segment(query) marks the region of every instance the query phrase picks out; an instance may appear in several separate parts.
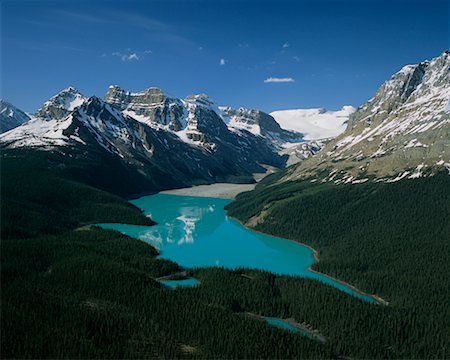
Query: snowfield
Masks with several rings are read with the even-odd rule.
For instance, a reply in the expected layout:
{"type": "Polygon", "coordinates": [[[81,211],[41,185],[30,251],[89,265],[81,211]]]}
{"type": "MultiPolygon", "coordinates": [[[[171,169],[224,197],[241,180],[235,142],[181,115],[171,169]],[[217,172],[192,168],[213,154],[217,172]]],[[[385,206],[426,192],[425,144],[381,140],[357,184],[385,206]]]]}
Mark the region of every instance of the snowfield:
{"type": "Polygon", "coordinates": [[[351,106],[343,106],[342,109],[335,111],[327,111],[321,108],[303,109],[283,110],[271,112],[270,114],[279,124],[283,128],[289,130],[293,130],[304,134],[304,140],[315,140],[336,137],[345,131],[349,117],[356,109],[351,106]]]}

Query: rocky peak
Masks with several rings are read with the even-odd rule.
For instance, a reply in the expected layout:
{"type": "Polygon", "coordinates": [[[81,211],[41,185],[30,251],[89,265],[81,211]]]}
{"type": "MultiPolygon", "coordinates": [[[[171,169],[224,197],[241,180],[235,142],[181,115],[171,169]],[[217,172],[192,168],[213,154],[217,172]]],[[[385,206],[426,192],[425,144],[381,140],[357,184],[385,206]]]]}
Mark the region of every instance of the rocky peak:
{"type": "Polygon", "coordinates": [[[185,98],[185,102],[208,107],[218,107],[215,103],[207,94],[201,93],[202,94],[198,94],[190,95],[185,98]]]}
{"type": "Polygon", "coordinates": [[[108,90],[104,98],[105,101],[109,103],[114,104],[124,109],[128,107],[130,104],[143,106],[148,105],[148,106],[162,104],[170,97],[165,94],[161,89],[155,87],[151,87],[144,90],[140,92],[134,93],[125,90],[116,85],[111,85],[108,90]]]}
{"type": "Polygon", "coordinates": [[[447,50],[439,56],[430,61],[424,61],[417,64],[404,66],[401,70],[396,73],[378,89],[374,97],[370,99],[367,103],[356,111],[350,118],[350,127],[355,125],[357,121],[363,120],[369,123],[380,121],[387,117],[391,113],[396,111],[407,103],[411,103],[420,97],[424,98],[425,95],[432,96],[436,95],[445,97],[450,83],[450,56],[447,50]],[[433,94],[430,93],[430,89],[432,89],[433,94]]]}
{"type": "Polygon", "coordinates": [[[114,104],[120,105],[123,101],[125,101],[129,98],[128,96],[129,92],[126,91],[116,85],[110,85],[107,92],[104,97],[104,100],[109,103],[114,104]]]}
{"type": "Polygon", "coordinates": [[[69,112],[73,111],[76,108],[84,103],[88,99],[75,88],[73,87],[68,87],[61,91],[61,92],[54,96],[44,103],[42,107],[36,112],[35,116],[44,120],[61,119],[67,116],[69,112]]]}
{"type": "Polygon", "coordinates": [[[151,87],[136,93],[132,93],[124,90],[117,86],[110,86],[104,98],[105,102],[109,103],[127,115],[132,117],[139,121],[154,127],[166,127],[171,130],[178,131],[182,129],[183,125],[181,121],[184,111],[182,101],[167,94],[160,89],[155,87],[151,87]]]}

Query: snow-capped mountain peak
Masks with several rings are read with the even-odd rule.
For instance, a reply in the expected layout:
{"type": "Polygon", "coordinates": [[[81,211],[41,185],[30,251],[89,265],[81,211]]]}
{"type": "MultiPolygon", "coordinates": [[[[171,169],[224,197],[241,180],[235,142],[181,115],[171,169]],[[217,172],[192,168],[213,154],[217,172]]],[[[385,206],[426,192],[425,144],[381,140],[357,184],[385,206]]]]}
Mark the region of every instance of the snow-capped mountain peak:
{"type": "Polygon", "coordinates": [[[30,120],[30,116],[24,112],[8,102],[0,99],[0,134],[14,128],[30,120]]]}
{"type": "Polygon", "coordinates": [[[69,112],[82,105],[87,99],[87,98],[79,92],[75,87],[69,87],[64,89],[44,103],[42,107],[36,112],[35,117],[43,119],[50,120],[61,119],[67,116],[69,112]]]}

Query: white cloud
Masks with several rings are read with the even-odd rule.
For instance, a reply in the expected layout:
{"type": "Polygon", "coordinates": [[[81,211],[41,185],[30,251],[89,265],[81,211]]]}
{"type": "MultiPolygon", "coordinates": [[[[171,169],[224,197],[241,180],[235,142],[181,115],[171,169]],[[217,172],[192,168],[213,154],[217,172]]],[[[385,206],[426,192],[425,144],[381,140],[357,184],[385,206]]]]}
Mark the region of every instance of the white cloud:
{"type": "Polygon", "coordinates": [[[226,60],[223,58],[222,57],[219,61],[219,65],[224,66],[226,64],[227,60],[226,60]]]}
{"type": "Polygon", "coordinates": [[[296,80],[290,77],[283,78],[271,77],[270,77],[266,79],[265,78],[264,83],[284,83],[293,82],[296,80]]]}
{"type": "Polygon", "coordinates": [[[293,58],[296,62],[300,62],[300,58],[297,56],[293,56],[293,58]]]}
{"type": "Polygon", "coordinates": [[[140,59],[138,55],[136,53],[132,53],[128,55],[127,58],[128,61],[134,60],[138,60],[140,59]]]}
{"type": "Polygon", "coordinates": [[[286,49],[290,47],[290,44],[286,42],[286,44],[285,42],[282,46],[282,49],[286,49]]]}
{"type": "Polygon", "coordinates": [[[129,48],[126,53],[118,52],[114,52],[110,55],[120,58],[121,61],[125,62],[142,60],[144,54],[152,54],[152,50],[136,51],[131,51],[129,48]]]}

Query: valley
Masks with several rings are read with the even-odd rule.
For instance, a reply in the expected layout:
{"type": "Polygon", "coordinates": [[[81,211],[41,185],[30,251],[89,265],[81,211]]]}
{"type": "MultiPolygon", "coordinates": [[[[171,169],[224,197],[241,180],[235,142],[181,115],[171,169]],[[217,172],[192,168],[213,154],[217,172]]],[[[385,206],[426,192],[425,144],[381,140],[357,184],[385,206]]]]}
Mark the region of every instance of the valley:
{"type": "Polygon", "coordinates": [[[33,116],[2,102],[2,122],[15,127],[0,134],[2,176],[1,243],[2,295],[1,345],[3,358],[332,358],[450,358],[450,309],[448,305],[450,262],[450,109],[450,53],[446,50],[434,59],[405,67],[388,79],[370,100],[356,109],[347,107],[333,113],[318,109],[287,110],[269,114],[259,110],[216,105],[205,93],[177,98],[154,86],[134,93],[112,84],[103,98],[85,96],[71,86],[45,102],[33,116]],[[294,115],[303,119],[302,127],[282,128],[275,118],[291,127],[294,115]]]}
{"type": "Polygon", "coordinates": [[[229,269],[246,268],[268,271],[274,274],[302,277],[316,280],[333,287],[345,293],[370,303],[377,303],[374,297],[365,294],[351,286],[340,281],[311,270],[311,266],[317,261],[314,250],[295,242],[249,231],[237,222],[227,218],[223,209],[230,201],[209,197],[198,197],[161,194],[131,200],[132,204],[143,210],[145,215],[149,216],[158,223],[151,227],[121,224],[96,224],[104,229],[115,230],[132,237],[145,241],[160,251],[160,258],[173,261],[187,269],[216,266],[229,269]]]}

